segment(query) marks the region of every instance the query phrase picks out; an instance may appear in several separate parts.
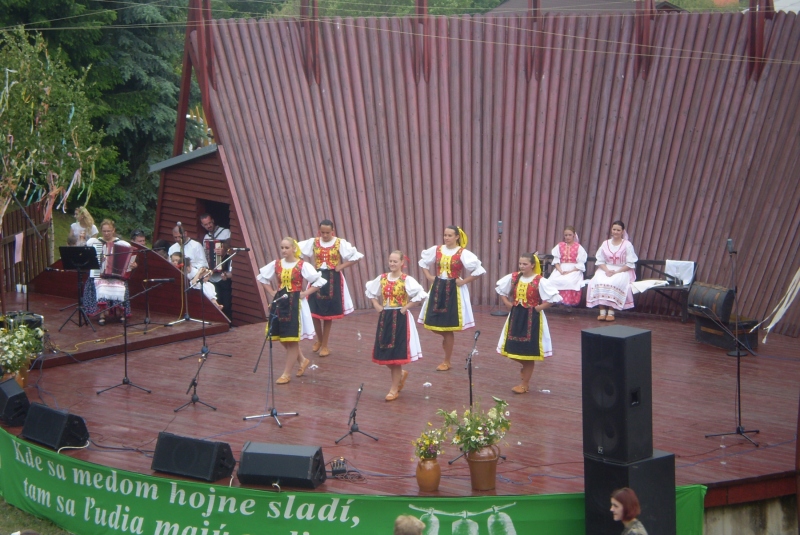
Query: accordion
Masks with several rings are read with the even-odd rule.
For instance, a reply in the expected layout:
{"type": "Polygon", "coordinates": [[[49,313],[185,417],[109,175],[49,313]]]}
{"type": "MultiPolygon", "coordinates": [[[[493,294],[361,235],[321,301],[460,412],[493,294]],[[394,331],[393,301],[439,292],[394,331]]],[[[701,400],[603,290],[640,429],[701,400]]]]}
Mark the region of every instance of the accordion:
{"type": "Polygon", "coordinates": [[[129,269],[134,251],[133,247],[114,242],[106,243],[104,247],[104,258],[100,275],[101,278],[106,278],[127,280],[131,273],[129,269]]]}
{"type": "Polygon", "coordinates": [[[218,267],[227,257],[224,241],[222,240],[209,240],[203,240],[203,244],[207,262],[209,269],[213,268],[213,273],[220,273],[230,271],[229,264],[218,267]]]}

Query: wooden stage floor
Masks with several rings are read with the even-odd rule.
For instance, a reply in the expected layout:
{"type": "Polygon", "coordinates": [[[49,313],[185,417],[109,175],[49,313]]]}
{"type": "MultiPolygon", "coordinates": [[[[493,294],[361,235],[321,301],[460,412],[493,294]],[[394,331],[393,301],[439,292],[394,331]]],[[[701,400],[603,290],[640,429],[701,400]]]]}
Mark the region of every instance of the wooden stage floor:
{"type": "MultiPolygon", "coordinates": [[[[200,340],[189,340],[129,353],[128,374],[132,382],[152,390],[152,395],[126,386],[99,395],[95,392],[120,382],[124,372],[122,355],[33,371],[27,393],[31,399],[84,416],[94,444],[85,450],[66,453],[94,463],[149,474],[152,454],[159,431],[228,442],[237,458],[245,441],[321,446],[326,460],[344,456],[350,469],[358,469],[364,478],[350,481],[330,479],[318,490],[336,493],[418,495],[412,441],[428,422],[440,423],[436,409],[461,410],[468,402],[467,376],[463,363],[472,345],[474,330],[456,335],[455,367],[448,372],[434,372],[441,355],[438,336],[420,329],[425,358],[408,366],[410,377],[399,399],[389,404],[383,400],[390,387],[388,370],[369,361],[377,316],[373,311],[359,311],[334,324],[330,357],[320,358],[311,352],[311,342],[302,342],[303,351],[319,367],[275,390],[275,403],[280,412],[299,411],[299,417],[284,417],[282,430],[271,419],[243,422],[243,416],[263,413],[268,405],[266,397],[267,358],[265,353],[257,373],[252,373],[263,342],[264,324],[242,327],[208,338],[211,351],[233,354],[232,358],[211,356],[198,379],[200,399],[219,408],[216,412],[198,404],[176,413],[172,411],[190,399],[186,392],[199,361],[178,358],[200,350],[200,340]],[[348,420],[360,383],[364,388],[357,411],[360,429],[380,438],[378,443],[359,433],[334,444],[348,429],[348,420]]],[[[694,341],[694,324],[635,314],[620,314],[617,324],[652,330],[654,446],[676,454],[677,484],[722,482],[794,470],[800,367],[797,340],[775,335],[759,347],[759,356],[742,360],[743,425],[760,430],[757,449],[740,437],[704,438],[705,434],[735,430],[736,361],[723,351],[694,341]]],[[[512,426],[501,449],[508,458],[498,466],[497,495],[581,492],[583,488],[581,401],[581,330],[603,326],[585,311],[547,311],[556,355],[537,365],[530,394],[516,395],[509,389],[517,383],[519,366],[494,351],[504,318],[490,316],[488,306],[475,311],[481,334],[474,363],[474,394],[486,406],[494,395],[509,400],[512,426]]],[[[463,459],[449,466],[444,462],[440,496],[472,496],[466,463],[463,459]]],[[[286,356],[282,348],[275,346],[276,371],[281,369],[286,356]]],[[[443,457],[446,462],[459,452],[451,445],[443,457]]]]}
{"type": "MultiPolygon", "coordinates": [[[[6,295],[6,312],[29,310],[44,317],[44,324],[49,337],[51,351],[45,353],[44,367],[51,367],[78,361],[84,361],[124,353],[124,325],[110,318],[106,326],[100,326],[95,318],[91,319],[94,330],[82,320],[82,326],[78,327],[78,313],[73,314],[76,300],[56,296],[31,293],[26,304],[26,294],[14,292],[6,295]]],[[[202,337],[202,323],[190,321],[169,326],[165,325],[180,319],[180,315],[151,311],[148,325],[144,325],[145,311],[134,307],[128,322],[127,334],[129,351],[161,346],[169,343],[202,337]]],[[[207,322],[205,334],[210,335],[227,332],[229,328],[226,322],[207,322]]],[[[192,316],[201,317],[193,309],[192,316]]]]}

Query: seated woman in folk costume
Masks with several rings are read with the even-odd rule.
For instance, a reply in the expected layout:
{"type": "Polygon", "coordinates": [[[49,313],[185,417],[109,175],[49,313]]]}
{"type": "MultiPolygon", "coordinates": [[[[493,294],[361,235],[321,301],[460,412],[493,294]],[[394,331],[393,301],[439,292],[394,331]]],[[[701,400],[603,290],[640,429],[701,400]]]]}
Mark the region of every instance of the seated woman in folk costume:
{"type": "Polygon", "coordinates": [[[584,248],[580,245],[578,236],[573,226],[567,226],[564,230],[564,240],[552,249],[553,262],[553,270],[548,279],[553,286],[558,289],[563,300],[561,304],[569,306],[578,306],[581,299],[581,292],[588,255],[584,248]]]}
{"type": "Polygon", "coordinates": [[[611,228],[611,238],[603,242],[596,254],[596,271],[587,288],[586,305],[588,309],[599,305],[599,314],[597,319],[601,321],[615,321],[615,310],[632,309],[634,305],[631,283],[635,281],[635,265],[638,260],[632,244],[630,243],[623,221],[613,221],[611,228]]]}

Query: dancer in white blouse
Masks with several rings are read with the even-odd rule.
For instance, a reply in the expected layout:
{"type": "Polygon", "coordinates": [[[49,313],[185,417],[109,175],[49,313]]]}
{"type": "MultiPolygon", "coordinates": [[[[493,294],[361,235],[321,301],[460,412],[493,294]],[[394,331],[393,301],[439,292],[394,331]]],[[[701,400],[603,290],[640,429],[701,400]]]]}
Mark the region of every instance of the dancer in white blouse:
{"type": "Polygon", "coordinates": [[[580,245],[576,231],[571,225],[564,228],[564,240],[554,247],[551,253],[554,257],[552,262],[554,270],[548,278],[549,282],[557,288],[563,300],[562,304],[570,306],[578,306],[581,299],[581,291],[585,270],[585,266],[588,256],[584,248],[580,245]]]}
{"type": "Polygon", "coordinates": [[[280,243],[281,258],[272,262],[261,268],[257,280],[264,285],[269,296],[273,303],[268,330],[272,339],[280,341],[286,350],[287,356],[284,372],[275,383],[286,384],[290,382],[290,375],[295,361],[300,366],[296,376],[301,377],[310,363],[302,354],[299,345],[300,339],[312,339],[315,333],[312,327],[311,316],[306,298],[327,283],[321,274],[308,263],[299,258],[300,252],[297,242],[292,237],[286,237],[280,243]],[[274,289],[270,281],[277,280],[278,290],[274,289]],[[303,290],[304,282],[308,283],[307,288],[303,290]]]}
{"type": "Polygon", "coordinates": [[[299,243],[302,258],[312,263],[328,283],[318,292],[309,296],[309,304],[317,337],[317,341],[312,348],[321,358],[330,355],[328,343],[333,321],[353,312],[354,308],[343,270],[363,258],[363,254],[347,241],[336,236],[333,222],[325,218],[319,225],[319,236],[299,243]]]}
{"type": "Polygon", "coordinates": [[[522,363],[521,384],[511,388],[514,393],[521,394],[529,391],[529,385],[536,361],[552,355],[552,345],[547,321],[543,310],[563,300],[558,291],[547,279],[541,277],[541,267],[536,253],[525,253],[519,257],[519,271],[508,275],[497,281],[496,290],[504,304],[511,308],[498,343],[497,352],[505,356],[522,363]]]}
{"type": "Polygon", "coordinates": [[[428,296],[422,286],[412,277],[403,272],[407,258],[401,251],[395,250],[388,256],[389,271],[366,283],[366,295],[372,302],[375,309],[380,313],[372,356],[373,363],[389,366],[393,384],[385,398],[388,402],[396,399],[403,388],[409,372],[402,369],[402,365],[418,360],[422,357],[421,347],[413,316],[409,309],[416,304],[421,302],[428,296]]]}
{"type": "Polygon", "coordinates": [[[454,341],[454,332],[474,327],[475,325],[467,284],[486,272],[478,258],[474,253],[466,249],[468,239],[466,233],[458,226],[448,226],[444,232],[444,245],[432,247],[423,251],[419,263],[423,270],[428,281],[432,282],[428,297],[420,314],[419,322],[427,329],[443,337],[444,360],[436,369],[440,371],[450,370],[454,341]]]}
{"type": "Polygon", "coordinates": [[[621,310],[633,308],[634,304],[631,283],[635,281],[635,264],[638,259],[625,231],[625,226],[623,222],[618,220],[613,222],[611,228],[611,239],[605,240],[596,253],[596,270],[594,276],[588,284],[586,302],[587,308],[599,306],[599,314],[597,319],[601,321],[615,321],[614,309],[621,310]]]}

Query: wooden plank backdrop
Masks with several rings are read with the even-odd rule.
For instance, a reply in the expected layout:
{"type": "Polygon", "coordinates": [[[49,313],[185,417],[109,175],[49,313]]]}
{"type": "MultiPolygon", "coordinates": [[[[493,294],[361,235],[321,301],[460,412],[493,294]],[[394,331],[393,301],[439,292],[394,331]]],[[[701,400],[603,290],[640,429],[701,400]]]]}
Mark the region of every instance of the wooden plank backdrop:
{"type": "MultiPolygon", "coordinates": [[[[537,31],[543,45],[541,78],[525,73],[530,31],[524,16],[433,17],[430,78],[414,79],[414,26],[411,18],[320,19],[320,83],[309,83],[304,72],[301,24],[294,20],[217,20],[208,26],[214,53],[214,77],[209,100],[217,128],[213,135],[226,152],[225,174],[238,201],[240,224],[251,233],[250,272],[276,258],[281,236],[311,237],[322,218],[333,218],[338,232],[365,252],[366,259],[347,271],[357,307],[368,307],[362,285],[383,270],[388,252],[398,247],[415,259],[421,250],[439,242],[445,225],[460,224],[471,237],[469,247],[482,259],[489,273],[471,286],[474,303],[495,303],[494,282],[514,267],[520,251],[548,251],[559,241],[564,225],[575,225],[585,248],[592,255],[607,236],[612,219],[623,219],[640,258],[697,260],[699,281],[731,286],[733,268],[724,244],[731,237],[738,251],[737,276],[742,315],[761,319],[776,305],[800,265],[800,103],[800,24],[794,14],[778,13],[766,23],[767,61],[759,82],[747,78],[747,17],[740,13],[658,13],[652,22],[652,60],[647,79],[634,73],[634,18],[632,14],[546,15],[537,31]],[[496,229],[500,219],[505,223],[501,240],[496,229]]],[[[657,295],[644,295],[636,305],[641,310],[675,315],[677,311],[657,295]]],[[[800,336],[800,307],[793,306],[776,331],[800,336]]],[[[414,265],[409,272],[419,279],[422,272],[414,265]]]]}

